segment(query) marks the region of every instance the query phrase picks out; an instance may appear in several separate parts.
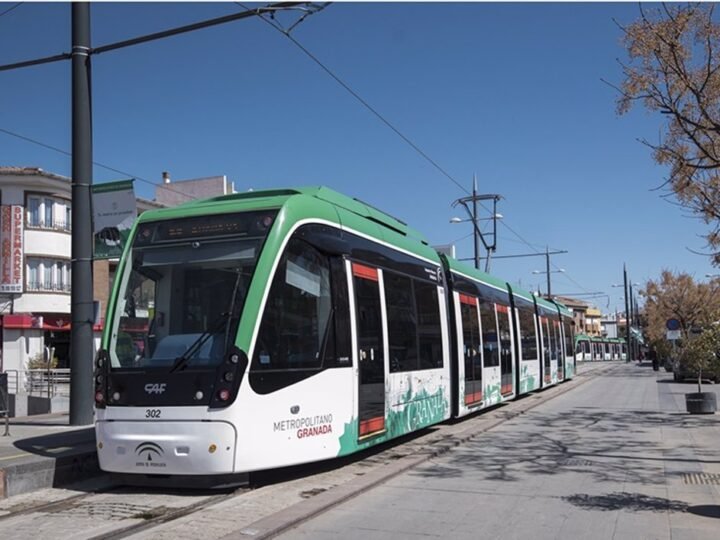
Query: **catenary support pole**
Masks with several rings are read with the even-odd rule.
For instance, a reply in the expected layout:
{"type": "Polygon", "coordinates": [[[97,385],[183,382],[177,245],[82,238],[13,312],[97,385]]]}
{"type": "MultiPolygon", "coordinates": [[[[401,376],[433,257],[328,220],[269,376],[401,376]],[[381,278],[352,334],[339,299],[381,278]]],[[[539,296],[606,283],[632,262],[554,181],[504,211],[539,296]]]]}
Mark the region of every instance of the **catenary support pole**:
{"type": "Polygon", "coordinates": [[[546,265],[547,287],[547,294],[548,298],[551,298],[551,284],[550,261],[550,255],[549,248],[547,245],[545,254],[546,258],[546,265]]]}
{"type": "Polygon", "coordinates": [[[88,2],[73,2],[71,6],[72,16],[72,209],[71,270],[71,320],[70,363],[71,373],[70,396],[70,425],[85,425],[93,423],[93,302],[91,194],[92,176],[92,142],[90,64],[90,6],[88,2]]]}
{"type": "Polygon", "coordinates": [[[473,182],[472,200],[473,204],[473,211],[472,215],[473,225],[474,253],[474,265],[475,269],[479,269],[479,239],[477,204],[477,184],[476,175],[474,175],[473,182]]]}
{"type": "MultiPolygon", "coordinates": [[[[633,291],[632,280],[630,280],[628,286],[629,291],[630,313],[630,321],[631,335],[632,333],[632,329],[634,325],[635,321],[635,306],[633,296],[633,291]]],[[[638,344],[637,339],[633,339],[633,355],[632,357],[634,361],[639,358],[638,349],[638,344]]]]}
{"type": "Polygon", "coordinates": [[[624,294],[625,298],[625,310],[626,332],[626,362],[629,362],[631,359],[631,343],[630,320],[629,299],[628,288],[627,273],[625,263],[623,266],[624,294]]]}

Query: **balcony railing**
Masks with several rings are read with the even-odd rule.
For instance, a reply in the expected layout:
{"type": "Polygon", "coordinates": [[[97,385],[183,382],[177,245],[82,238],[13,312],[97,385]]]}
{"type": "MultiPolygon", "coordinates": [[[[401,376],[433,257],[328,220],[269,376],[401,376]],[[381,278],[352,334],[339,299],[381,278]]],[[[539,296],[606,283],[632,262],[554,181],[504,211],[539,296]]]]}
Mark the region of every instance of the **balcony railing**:
{"type": "Polygon", "coordinates": [[[36,220],[28,219],[26,225],[29,229],[50,230],[54,231],[71,232],[71,225],[69,222],[58,220],[53,220],[53,223],[47,224],[42,220],[36,220]]]}
{"type": "Polygon", "coordinates": [[[49,292],[66,293],[70,293],[71,291],[70,283],[56,283],[50,282],[28,281],[27,284],[27,291],[36,292],[49,292]]]}

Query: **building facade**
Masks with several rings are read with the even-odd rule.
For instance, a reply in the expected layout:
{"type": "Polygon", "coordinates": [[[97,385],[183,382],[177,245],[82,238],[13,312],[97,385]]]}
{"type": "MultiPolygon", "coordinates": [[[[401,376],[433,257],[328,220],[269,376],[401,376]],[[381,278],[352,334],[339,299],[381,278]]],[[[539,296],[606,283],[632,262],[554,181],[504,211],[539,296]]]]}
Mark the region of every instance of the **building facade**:
{"type": "MultiPolygon", "coordinates": [[[[71,268],[71,182],[69,178],[36,168],[0,167],[0,371],[25,370],[32,359],[41,357],[52,349],[57,360],[57,367],[69,367],[71,268]]],[[[103,326],[104,313],[117,261],[99,260],[93,263],[94,287],[97,313],[95,331],[98,338],[103,326]]],[[[163,206],[155,202],[138,199],[138,211],[163,206]]]]}

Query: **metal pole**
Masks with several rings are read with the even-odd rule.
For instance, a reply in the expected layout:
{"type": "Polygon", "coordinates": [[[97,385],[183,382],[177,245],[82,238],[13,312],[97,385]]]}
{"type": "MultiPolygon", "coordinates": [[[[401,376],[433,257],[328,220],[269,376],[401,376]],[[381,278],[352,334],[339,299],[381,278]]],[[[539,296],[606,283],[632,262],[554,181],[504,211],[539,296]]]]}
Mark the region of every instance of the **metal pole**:
{"type": "Polygon", "coordinates": [[[548,298],[552,297],[551,296],[551,284],[550,263],[550,259],[549,248],[550,247],[546,246],[546,254],[545,252],[546,259],[546,263],[547,285],[547,290],[548,298]]]}
{"type": "Polygon", "coordinates": [[[90,7],[88,2],[73,2],[71,6],[72,16],[72,220],[71,258],[71,322],[70,363],[71,372],[70,399],[70,425],[87,425],[93,423],[93,301],[91,196],[92,174],[92,134],[90,68],[90,7]]]}
{"type": "Polygon", "coordinates": [[[493,229],[493,242],[491,247],[487,251],[487,257],[485,267],[485,273],[490,273],[491,257],[496,248],[497,240],[497,199],[493,199],[493,213],[492,217],[493,229]]]}
{"type": "Polygon", "coordinates": [[[472,194],[473,202],[473,212],[472,216],[473,224],[474,252],[474,265],[476,269],[479,269],[479,240],[478,225],[477,202],[477,183],[476,176],[474,173],[473,180],[473,190],[472,194]]]}
{"type": "Polygon", "coordinates": [[[630,333],[629,310],[629,300],[628,287],[626,267],[624,263],[623,270],[624,287],[625,299],[625,309],[626,331],[626,362],[629,362],[631,359],[631,352],[630,343],[631,337],[630,333]]]}
{"type": "MultiPolygon", "coordinates": [[[[629,290],[630,312],[630,322],[631,330],[634,323],[634,306],[632,285],[632,281],[631,279],[628,285],[629,290]]],[[[636,360],[638,356],[636,353],[636,339],[633,342],[633,360],[636,360]]]]}

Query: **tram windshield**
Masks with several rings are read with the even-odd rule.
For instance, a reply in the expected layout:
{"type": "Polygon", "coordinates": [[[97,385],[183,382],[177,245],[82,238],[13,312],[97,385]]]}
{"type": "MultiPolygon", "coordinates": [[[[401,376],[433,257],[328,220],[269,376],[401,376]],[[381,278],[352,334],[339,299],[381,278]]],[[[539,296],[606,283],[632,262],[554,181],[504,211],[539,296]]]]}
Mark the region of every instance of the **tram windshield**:
{"type": "MultiPolygon", "coordinates": [[[[183,369],[212,369],[222,361],[229,345],[233,343],[244,302],[264,237],[234,230],[229,234],[217,234],[217,228],[200,234],[179,234],[169,242],[158,232],[160,225],[153,225],[148,240],[136,240],[129,255],[121,280],[111,337],[110,354],[112,367],[125,370],[165,367],[172,371],[183,369]]],[[[175,221],[165,229],[181,230],[191,219],[175,221]]],[[[272,215],[262,226],[266,232],[272,222],[272,215]]]]}

